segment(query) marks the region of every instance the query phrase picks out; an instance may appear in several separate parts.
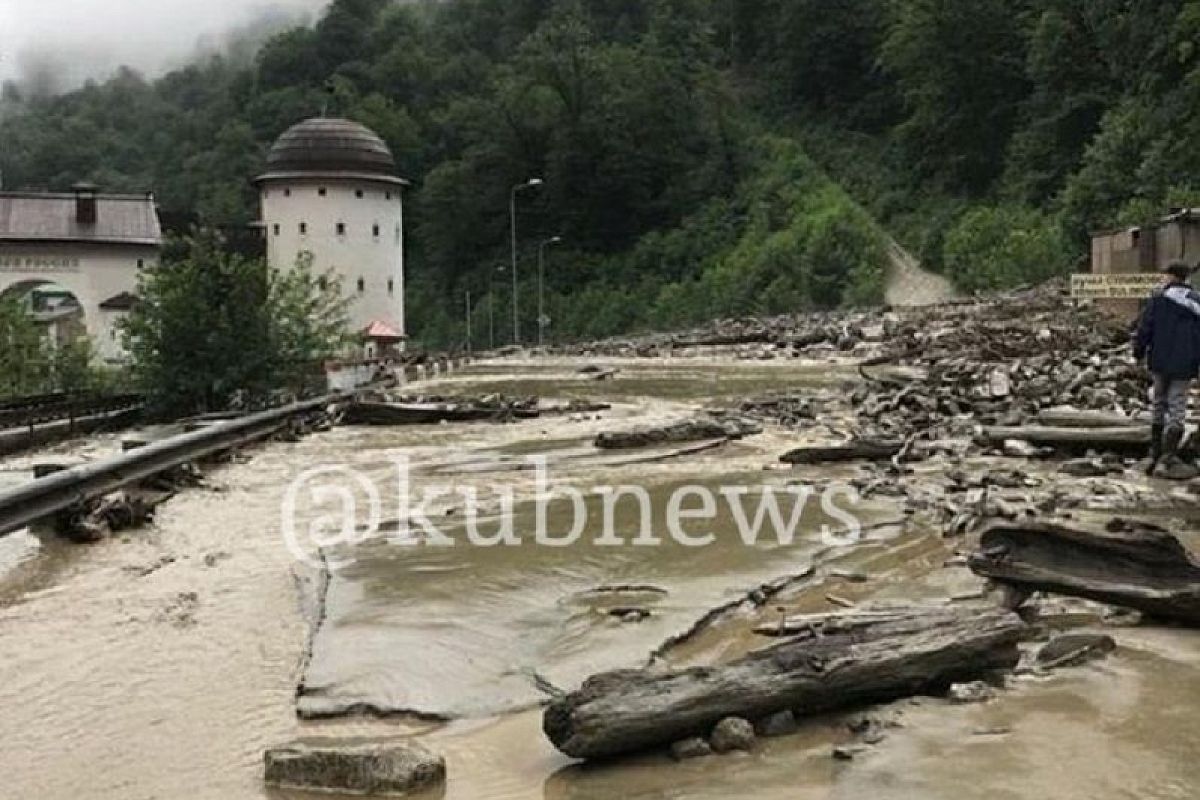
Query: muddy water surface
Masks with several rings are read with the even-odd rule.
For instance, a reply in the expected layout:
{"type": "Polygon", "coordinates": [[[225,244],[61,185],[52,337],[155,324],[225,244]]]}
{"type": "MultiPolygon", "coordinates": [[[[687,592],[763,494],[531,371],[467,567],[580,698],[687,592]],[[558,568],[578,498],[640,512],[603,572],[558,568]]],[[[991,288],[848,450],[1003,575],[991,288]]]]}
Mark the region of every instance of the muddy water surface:
{"type": "MultiPolygon", "coordinates": [[[[879,711],[899,722],[882,743],[848,763],[833,761],[829,750],[848,738],[844,716],[810,720],[796,736],[765,742],[754,754],[674,764],[657,755],[586,769],[555,753],[540,734],[538,709],[498,713],[537,700],[539,679],[567,686],[594,668],[634,664],[716,605],[733,603],[761,582],[813,569],[762,607],[735,604],[709,627],[663,655],[671,663],[713,663],[761,643],[747,629],[785,611],[833,609],[841,601],[942,599],[979,588],[966,570],[942,568],[955,547],[936,531],[884,526],[858,547],[829,550],[807,536],[791,546],[740,547],[732,540],[729,516],[717,522],[718,544],[702,550],[569,547],[397,551],[376,541],[359,545],[354,565],[335,578],[308,679],[335,698],[383,698],[388,705],[466,717],[444,725],[407,719],[300,722],[294,692],[303,672],[309,627],[301,600],[314,592],[280,535],[279,508],[286,485],[305,469],[320,464],[351,464],[384,484],[398,454],[418,464],[414,489],[435,480],[488,482],[517,487],[519,507],[528,509],[528,475],[512,461],[528,454],[578,452],[610,420],[662,420],[709,400],[778,385],[835,386],[847,376],[822,368],[749,364],[635,365],[623,383],[581,383],[571,362],[549,365],[533,380],[509,381],[524,369],[501,363],[453,376],[430,391],[490,389],[555,397],[607,397],[619,404],[605,421],[540,420],[510,426],[452,425],[423,429],[341,429],[294,444],[270,444],[213,473],[208,488],[187,491],[163,507],[153,527],[84,549],[26,536],[2,541],[0,583],[1,798],[91,799],[300,797],[262,788],[261,750],[305,734],[412,734],[446,755],[451,779],[439,796],[458,800],[778,798],[1055,798],[1099,800],[1195,798],[1200,744],[1200,636],[1187,631],[1116,629],[1120,649],[1105,661],[1039,678],[1018,678],[998,699],[984,706],[951,706],[934,698],[905,701],[879,711]],[[642,621],[607,613],[618,608],[649,611],[642,621]],[[654,587],[615,593],[600,590],[622,584],[654,587]]],[[[783,476],[758,472],[794,440],[779,431],[685,459],[621,466],[561,458],[552,476],[574,485],[641,481],[660,497],[683,483],[776,482],[783,476]]],[[[817,510],[803,518],[809,534],[825,521],[817,510]]],[[[632,533],[639,521],[626,509],[618,527],[632,533]]],[[[16,476],[36,457],[0,465],[16,476]]],[[[872,508],[872,518],[887,521],[889,508],[872,508]]]]}

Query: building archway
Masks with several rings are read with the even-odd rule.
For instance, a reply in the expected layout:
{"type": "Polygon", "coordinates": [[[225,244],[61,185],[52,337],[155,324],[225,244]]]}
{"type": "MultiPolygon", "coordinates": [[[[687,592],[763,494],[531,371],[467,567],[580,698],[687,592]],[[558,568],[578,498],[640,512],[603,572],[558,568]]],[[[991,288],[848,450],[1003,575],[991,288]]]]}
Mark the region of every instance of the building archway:
{"type": "Polygon", "coordinates": [[[88,336],[87,313],[82,301],[72,289],[48,279],[28,279],[13,283],[0,290],[0,301],[15,300],[40,329],[45,340],[53,347],[63,347],[88,336]]]}
{"type": "Polygon", "coordinates": [[[153,195],[129,195],[101,194],[93,185],[79,184],[69,193],[0,192],[0,295],[52,283],[75,298],[82,313],[82,322],[98,358],[109,363],[119,363],[127,358],[120,337],[119,322],[134,305],[140,269],[156,263],[162,241],[153,195]]]}

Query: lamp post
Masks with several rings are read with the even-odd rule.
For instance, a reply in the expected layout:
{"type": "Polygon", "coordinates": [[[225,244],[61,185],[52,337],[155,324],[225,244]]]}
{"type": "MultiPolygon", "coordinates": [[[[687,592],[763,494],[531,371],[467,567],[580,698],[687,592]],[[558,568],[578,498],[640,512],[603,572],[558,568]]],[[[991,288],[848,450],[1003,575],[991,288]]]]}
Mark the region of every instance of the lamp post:
{"type": "Polygon", "coordinates": [[[544,240],[539,244],[538,263],[538,334],[537,345],[542,348],[544,341],[544,331],[548,324],[548,320],[545,315],[544,294],[544,271],[545,250],[547,246],[560,244],[564,241],[561,236],[555,236],[544,240]]]}
{"type": "Polygon", "coordinates": [[[513,341],[514,345],[519,345],[520,339],[518,302],[518,250],[516,202],[518,193],[525,189],[539,187],[545,182],[540,178],[534,177],[523,183],[515,185],[510,192],[511,259],[512,281],[512,289],[513,341]]]}
{"type": "Polygon", "coordinates": [[[466,333],[466,351],[469,356],[473,351],[472,340],[472,303],[471,292],[468,288],[465,293],[465,311],[466,333]]]}
{"type": "Polygon", "coordinates": [[[488,323],[489,329],[488,348],[491,352],[495,350],[495,316],[494,293],[494,278],[495,274],[504,272],[506,267],[502,264],[488,270],[488,323]]]}

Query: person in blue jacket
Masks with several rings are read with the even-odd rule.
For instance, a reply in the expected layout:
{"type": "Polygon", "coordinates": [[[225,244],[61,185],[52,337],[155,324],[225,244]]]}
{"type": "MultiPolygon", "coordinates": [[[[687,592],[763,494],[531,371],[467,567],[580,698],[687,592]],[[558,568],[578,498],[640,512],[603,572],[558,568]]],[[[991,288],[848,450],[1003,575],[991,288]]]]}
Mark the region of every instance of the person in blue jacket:
{"type": "Polygon", "coordinates": [[[1160,461],[1165,466],[1178,464],[1178,449],[1184,436],[1189,390],[1200,369],[1200,294],[1188,284],[1192,269],[1182,262],[1173,262],[1164,271],[1164,283],[1150,297],[1140,319],[1134,342],[1134,358],[1140,362],[1145,359],[1153,380],[1152,441],[1148,473],[1153,474],[1160,461]]]}

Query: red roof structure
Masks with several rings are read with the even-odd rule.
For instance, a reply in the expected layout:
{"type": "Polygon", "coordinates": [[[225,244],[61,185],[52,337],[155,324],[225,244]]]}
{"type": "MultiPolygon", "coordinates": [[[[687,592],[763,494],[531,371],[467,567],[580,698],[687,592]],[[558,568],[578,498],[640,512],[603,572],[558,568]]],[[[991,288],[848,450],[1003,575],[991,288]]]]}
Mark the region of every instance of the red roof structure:
{"type": "Polygon", "coordinates": [[[367,339],[380,342],[398,342],[403,341],[408,337],[396,331],[393,327],[382,321],[375,320],[363,330],[363,336],[367,339]]]}

